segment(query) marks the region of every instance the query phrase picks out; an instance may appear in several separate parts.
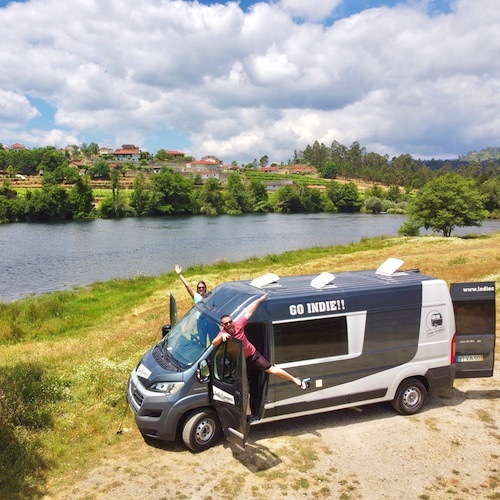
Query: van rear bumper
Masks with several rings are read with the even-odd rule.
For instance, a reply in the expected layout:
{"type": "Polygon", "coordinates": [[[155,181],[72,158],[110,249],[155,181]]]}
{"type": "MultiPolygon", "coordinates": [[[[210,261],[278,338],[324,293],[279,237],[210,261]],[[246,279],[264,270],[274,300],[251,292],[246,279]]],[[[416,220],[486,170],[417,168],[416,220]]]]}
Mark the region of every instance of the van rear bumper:
{"type": "Polygon", "coordinates": [[[432,368],[428,370],[425,376],[428,383],[428,392],[431,393],[439,392],[453,387],[455,376],[455,365],[453,364],[447,366],[432,368]]]}

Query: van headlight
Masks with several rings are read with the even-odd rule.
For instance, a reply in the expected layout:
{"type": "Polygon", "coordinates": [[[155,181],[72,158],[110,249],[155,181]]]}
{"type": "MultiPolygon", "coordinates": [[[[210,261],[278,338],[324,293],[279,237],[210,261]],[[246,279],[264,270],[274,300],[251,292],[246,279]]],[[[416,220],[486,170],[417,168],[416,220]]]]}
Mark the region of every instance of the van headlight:
{"type": "Polygon", "coordinates": [[[149,390],[156,392],[159,392],[171,395],[177,393],[183,386],[185,382],[158,382],[150,386],[149,390]]]}

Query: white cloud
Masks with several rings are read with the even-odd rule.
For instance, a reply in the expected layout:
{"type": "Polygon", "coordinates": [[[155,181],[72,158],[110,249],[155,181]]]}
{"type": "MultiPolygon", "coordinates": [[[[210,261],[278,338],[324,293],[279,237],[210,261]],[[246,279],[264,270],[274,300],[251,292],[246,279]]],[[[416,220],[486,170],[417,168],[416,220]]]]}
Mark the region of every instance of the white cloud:
{"type": "Polygon", "coordinates": [[[355,139],[368,149],[392,156],[404,153],[437,157],[445,152],[459,154],[485,146],[496,146],[500,132],[499,72],[500,40],[497,34],[500,17],[497,0],[458,0],[449,14],[428,15],[425,2],[369,9],[328,26],[321,23],[338,7],[339,0],[286,0],[257,3],[245,14],[235,2],[208,6],[179,0],[159,1],[106,0],[101,2],[45,0],[11,4],[0,10],[0,68],[0,142],[30,140],[32,145],[40,145],[45,133],[48,142],[88,142],[87,137],[101,137],[111,147],[131,142],[151,149],[183,147],[170,141],[169,130],[191,139],[185,151],[197,157],[212,153],[226,160],[249,161],[267,154],[271,161],[286,161],[297,151],[318,139],[328,145],[334,140],[349,146],[355,139]],[[41,132],[39,112],[29,102],[33,98],[47,101],[55,110],[54,120],[41,132]],[[164,142],[152,144],[150,138],[161,136],[164,142]],[[29,122],[36,117],[36,130],[30,130],[29,122]]]}
{"type": "Polygon", "coordinates": [[[30,120],[40,115],[38,110],[32,106],[24,95],[9,90],[5,91],[0,88],[0,129],[4,128],[8,129],[15,128],[25,125],[30,120]]]}
{"type": "Polygon", "coordinates": [[[289,12],[291,16],[315,22],[321,21],[331,15],[334,10],[343,0],[282,0],[278,3],[285,11],[289,12]]]}

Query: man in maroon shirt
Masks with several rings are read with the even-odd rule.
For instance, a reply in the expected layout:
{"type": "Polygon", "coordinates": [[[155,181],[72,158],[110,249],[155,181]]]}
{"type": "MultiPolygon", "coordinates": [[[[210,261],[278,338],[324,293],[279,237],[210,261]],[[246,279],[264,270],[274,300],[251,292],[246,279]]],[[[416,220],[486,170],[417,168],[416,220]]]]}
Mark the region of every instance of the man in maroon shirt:
{"type": "Polygon", "coordinates": [[[252,369],[260,370],[279,377],[294,383],[304,391],[309,387],[309,383],[307,379],[303,380],[290,374],[284,370],[273,365],[265,358],[261,354],[247,338],[244,329],[252,315],[261,303],[268,297],[266,293],[248,305],[239,319],[233,322],[232,318],[228,315],[223,315],[221,319],[221,324],[223,328],[212,342],[212,345],[217,346],[231,337],[237,338],[242,341],[244,349],[247,366],[247,374],[252,369]]]}

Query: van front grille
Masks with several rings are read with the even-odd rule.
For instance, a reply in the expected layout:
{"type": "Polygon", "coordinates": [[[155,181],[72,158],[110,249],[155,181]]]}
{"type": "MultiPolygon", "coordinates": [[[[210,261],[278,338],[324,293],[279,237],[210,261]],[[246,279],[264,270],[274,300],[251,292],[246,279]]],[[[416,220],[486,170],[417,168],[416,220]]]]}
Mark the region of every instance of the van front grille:
{"type": "Polygon", "coordinates": [[[144,400],[144,397],[140,392],[135,385],[136,384],[132,384],[131,392],[135,402],[136,402],[139,407],[141,406],[144,400]]]}

